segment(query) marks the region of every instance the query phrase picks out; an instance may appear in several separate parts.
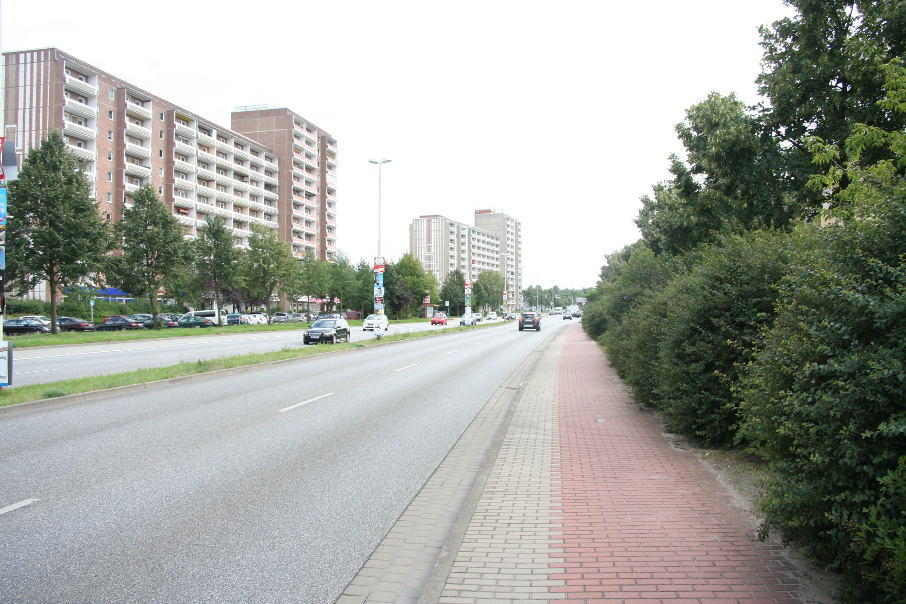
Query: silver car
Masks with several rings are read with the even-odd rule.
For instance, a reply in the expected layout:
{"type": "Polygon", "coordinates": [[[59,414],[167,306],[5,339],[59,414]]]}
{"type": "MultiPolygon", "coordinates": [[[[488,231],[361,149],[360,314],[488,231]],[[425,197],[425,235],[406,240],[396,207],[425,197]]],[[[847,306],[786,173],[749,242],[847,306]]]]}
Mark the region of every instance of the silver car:
{"type": "Polygon", "coordinates": [[[386,315],[371,314],[367,316],[363,323],[363,330],[380,331],[378,330],[389,331],[389,321],[386,315]]]}

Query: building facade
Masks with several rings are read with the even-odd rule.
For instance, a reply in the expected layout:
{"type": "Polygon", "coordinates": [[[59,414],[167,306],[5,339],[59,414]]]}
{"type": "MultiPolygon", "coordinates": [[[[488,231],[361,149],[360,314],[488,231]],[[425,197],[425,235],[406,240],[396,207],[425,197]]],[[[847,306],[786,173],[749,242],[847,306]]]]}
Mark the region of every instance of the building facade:
{"type": "Polygon", "coordinates": [[[182,224],[187,237],[194,237],[209,216],[220,215],[232,232],[235,246],[246,247],[253,223],[278,232],[300,257],[309,248],[320,259],[332,259],[336,252],[336,140],[292,112],[278,109],[293,125],[286,147],[262,134],[260,124],[244,111],[233,114],[235,123],[251,132],[248,136],[183,108],[55,48],[5,53],[4,124],[15,126],[18,162],[52,130],[61,130],[70,150],[77,156],[92,187],[101,215],[117,222],[138,188],[149,183],[182,224]]]}
{"type": "Polygon", "coordinates": [[[294,254],[300,257],[310,250],[318,259],[334,261],[336,257],[336,170],[337,142],[332,136],[289,109],[249,108],[232,113],[231,124],[233,130],[265,145],[276,154],[279,164],[279,214],[283,219],[279,227],[281,238],[291,244],[294,254]]]}
{"type": "Polygon", "coordinates": [[[522,292],[523,288],[522,269],[522,238],[521,223],[515,218],[506,214],[486,209],[475,210],[474,220],[476,226],[496,236],[499,242],[499,259],[500,271],[504,278],[507,301],[506,306],[508,311],[514,311],[522,306],[522,292]]]}
{"type": "Polygon", "coordinates": [[[505,306],[509,312],[521,307],[522,269],[521,246],[521,226],[517,220],[507,215],[479,209],[475,214],[476,224],[472,226],[438,215],[424,215],[413,220],[410,225],[410,253],[417,258],[425,270],[431,272],[441,285],[452,271],[460,269],[467,280],[474,281],[483,270],[499,271],[504,278],[507,301],[505,306]]]}

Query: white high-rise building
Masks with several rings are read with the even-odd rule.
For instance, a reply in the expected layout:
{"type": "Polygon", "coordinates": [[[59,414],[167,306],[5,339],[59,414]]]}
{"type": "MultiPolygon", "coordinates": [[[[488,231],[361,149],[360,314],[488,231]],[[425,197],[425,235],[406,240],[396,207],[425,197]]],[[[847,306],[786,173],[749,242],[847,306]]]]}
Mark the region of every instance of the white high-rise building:
{"type": "Polygon", "coordinates": [[[522,235],[520,222],[515,218],[506,214],[486,209],[475,210],[475,225],[485,231],[496,235],[499,242],[499,260],[500,270],[504,278],[507,297],[506,307],[508,311],[514,311],[522,306],[522,291],[523,287],[522,272],[522,235]]]}

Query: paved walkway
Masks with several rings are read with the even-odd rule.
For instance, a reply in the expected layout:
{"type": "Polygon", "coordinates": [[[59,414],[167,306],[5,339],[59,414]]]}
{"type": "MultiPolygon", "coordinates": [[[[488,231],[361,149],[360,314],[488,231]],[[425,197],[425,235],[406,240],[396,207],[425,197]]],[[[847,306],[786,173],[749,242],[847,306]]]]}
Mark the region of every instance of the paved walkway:
{"type": "Polygon", "coordinates": [[[339,602],[427,602],[460,603],[552,600],[682,602],[798,602],[799,587],[792,569],[779,547],[755,541],[751,517],[733,504],[733,498],[693,454],[671,447],[652,417],[632,404],[621,383],[594,342],[576,325],[549,341],[503,391],[516,394],[492,399],[457,445],[436,474],[397,524],[434,531],[434,538],[409,540],[391,531],[339,602]],[[456,485],[459,494],[438,494],[437,485],[456,485]],[[470,450],[474,458],[470,463],[458,458],[470,450]],[[418,560],[418,572],[412,572],[412,559],[418,560]],[[375,573],[375,558],[384,566],[375,573]]]}

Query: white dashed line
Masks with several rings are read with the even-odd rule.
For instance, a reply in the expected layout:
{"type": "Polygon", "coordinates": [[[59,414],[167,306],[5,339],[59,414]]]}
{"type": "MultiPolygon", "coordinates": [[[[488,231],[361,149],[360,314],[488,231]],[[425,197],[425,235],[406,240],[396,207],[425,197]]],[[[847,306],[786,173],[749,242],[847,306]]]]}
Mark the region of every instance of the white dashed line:
{"type": "Polygon", "coordinates": [[[0,515],[10,512],[15,510],[32,504],[40,500],[32,497],[31,499],[27,499],[0,509],[0,515]]]}
{"type": "Polygon", "coordinates": [[[335,393],[328,393],[321,395],[296,404],[279,410],[281,412],[285,412],[307,404],[324,398],[332,395],[335,393]]]}
{"type": "Polygon", "coordinates": [[[454,350],[449,351],[445,353],[444,352],[444,356],[452,354],[458,352],[458,349],[454,349],[454,350]]]}
{"type": "Polygon", "coordinates": [[[416,366],[418,364],[410,364],[412,365],[408,365],[395,370],[393,371],[397,372],[401,372],[408,369],[416,366]]]}

